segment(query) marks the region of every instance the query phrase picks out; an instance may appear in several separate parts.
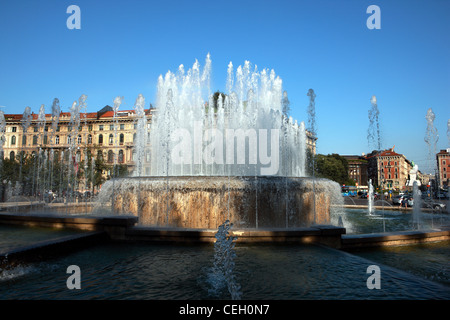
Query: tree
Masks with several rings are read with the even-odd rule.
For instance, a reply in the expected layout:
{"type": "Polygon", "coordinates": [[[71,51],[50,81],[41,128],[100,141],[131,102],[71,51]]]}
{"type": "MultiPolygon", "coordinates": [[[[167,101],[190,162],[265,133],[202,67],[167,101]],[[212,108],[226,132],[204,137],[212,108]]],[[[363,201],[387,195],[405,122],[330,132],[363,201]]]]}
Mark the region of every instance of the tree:
{"type": "Polygon", "coordinates": [[[316,176],[329,179],[337,182],[342,185],[354,185],[355,182],[349,178],[348,173],[348,163],[346,159],[342,157],[337,154],[325,155],[317,154],[315,157],[316,176]]]}

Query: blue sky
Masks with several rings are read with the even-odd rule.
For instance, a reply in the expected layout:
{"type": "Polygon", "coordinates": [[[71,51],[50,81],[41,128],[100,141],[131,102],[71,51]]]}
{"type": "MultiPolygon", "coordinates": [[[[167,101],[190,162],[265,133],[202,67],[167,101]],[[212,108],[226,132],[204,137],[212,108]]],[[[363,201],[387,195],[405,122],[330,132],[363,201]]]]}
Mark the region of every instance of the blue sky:
{"type": "Polygon", "coordinates": [[[59,98],[63,111],[68,111],[73,101],[83,94],[87,95],[88,111],[96,111],[113,102],[116,95],[125,97],[120,109],[132,109],[137,96],[142,92],[147,104],[155,102],[157,77],[183,64],[189,68],[197,58],[202,65],[209,51],[212,61],[212,90],[225,91],[227,65],[231,60],[236,67],[249,60],[260,68],[273,69],[282,79],[291,103],[291,116],[300,121],[307,121],[308,89],[313,88],[316,94],[318,153],[360,154],[375,149],[367,142],[368,116],[371,95],[376,95],[380,112],[382,148],[391,148],[417,163],[423,172],[429,167],[427,145],[424,141],[427,109],[431,107],[436,115],[435,125],[439,133],[438,150],[449,147],[447,135],[447,121],[450,117],[450,18],[450,0],[417,1],[347,0],[303,0],[289,1],[249,0],[207,1],[191,0],[155,1],[133,0],[122,1],[44,0],[39,1],[1,0],[0,5],[0,105],[5,113],[22,113],[28,105],[36,114],[43,103],[50,114],[53,98],[59,98]],[[67,7],[73,3],[81,8],[81,30],[70,30],[66,27],[67,7]],[[381,8],[381,30],[370,30],[366,27],[367,7],[373,3],[381,8]]]}

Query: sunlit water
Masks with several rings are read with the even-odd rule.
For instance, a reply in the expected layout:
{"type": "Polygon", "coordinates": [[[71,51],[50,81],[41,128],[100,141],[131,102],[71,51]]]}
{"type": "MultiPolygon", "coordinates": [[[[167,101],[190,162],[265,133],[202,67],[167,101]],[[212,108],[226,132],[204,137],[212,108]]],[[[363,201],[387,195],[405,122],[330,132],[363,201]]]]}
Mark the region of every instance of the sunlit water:
{"type": "MultiPolygon", "coordinates": [[[[450,241],[436,243],[368,249],[348,253],[316,245],[246,245],[238,243],[235,248],[233,279],[240,288],[240,299],[450,299],[450,293],[450,241]],[[367,267],[373,264],[379,265],[382,273],[381,290],[369,290],[366,285],[367,277],[367,267]]],[[[114,243],[98,245],[79,251],[37,263],[23,265],[10,269],[0,270],[0,299],[232,299],[226,285],[220,289],[210,280],[214,270],[214,245],[167,245],[114,243]],[[66,285],[69,265],[78,265],[81,270],[81,290],[69,290],[66,285]]],[[[367,233],[389,231],[410,230],[412,223],[412,214],[386,210],[368,215],[367,210],[347,209],[343,221],[348,233],[367,233]]],[[[3,249],[65,235],[68,231],[56,232],[50,229],[0,226],[3,249]]],[[[448,215],[434,215],[425,213],[423,219],[425,226],[448,223],[448,215]]]]}
{"type": "MultiPolygon", "coordinates": [[[[0,298],[5,299],[231,299],[227,290],[212,296],[209,292],[208,274],[212,271],[213,246],[184,246],[107,244],[102,245],[54,260],[33,265],[25,270],[19,269],[20,275],[0,280],[0,298]],[[77,264],[81,270],[81,290],[70,290],[66,288],[67,266],[77,264]]],[[[420,276],[414,276],[382,265],[382,288],[378,290],[369,290],[366,285],[367,277],[367,267],[374,263],[362,258],[332,249],[312,245],[304,246],[249,246],[237,245],[236,250],[235,279],[241,286],[242,299],[434,299],[450,299],[450,288],[436,282],[427,281],[420,276]]]]}
{"type": "MultiPolygon", "coordinates": [[[[359,234],[372,233],[389,232],[413,230],[417,230],[417,224],[412,220],[414,219],[412,210],[408,212],[393,210],[375,210],[369,215],[366,209],[345,209],[345,213],[342,216],[342,220],[347,234],[359,234]]],[[[421,212],[421,220],[420,229],[428,229],[437,228],[443,225],[450,225],[450,215],[446,213],[439,213],[421,212]]]]}

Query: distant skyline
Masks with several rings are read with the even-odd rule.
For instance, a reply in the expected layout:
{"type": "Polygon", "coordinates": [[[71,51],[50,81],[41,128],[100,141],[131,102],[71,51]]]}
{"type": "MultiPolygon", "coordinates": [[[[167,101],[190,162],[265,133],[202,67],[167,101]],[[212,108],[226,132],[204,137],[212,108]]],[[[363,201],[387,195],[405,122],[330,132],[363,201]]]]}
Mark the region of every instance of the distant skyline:
{"type": "Polygon", "coordinates": [[[450,117],[450,101],[448,94],[450,87],[450,18],[450,1],[442,0],[422,1],[388,0],[309,0],[305,1],[233,0],[224,1],[202,0],[145,1],[141,0],[116,1],[58,0],[2,0],[0,6],[0,109],[7,113],[22,113],[27,106],[37,114],[42,103],[49,114],[54,97],[59,99],[62,111],[67,112],[74,101],[85,93],[88,112],[95,112],[107,105],[112,105],[116,96],[124,96],[120,110],[133,109],[138,94],[143,94],[147,106],[156,104],[156,87],[158,76],[177,69],[181,63],[190,69],[196,58],[202,66],[207,54],[211,53],[212,65],[211,91],[226,91],[227,64],[231,61],[236,67],[248,60],[259,69],[273,69],[282,80],[290,101],[291,115],[295,120],[307,122],[308,91],[311,87],[315,93],[317,144],[317,153],[349,155],[372,152],[377,147],[368,143],[369,113],[372,95],[377,97],[382,149],[391,148],[417,163],[421,172],[429,172],[436,161],[428,157],[428,148],[425,142],[427,110],[431,107],[436,116],[434,123],[439,135],[436,151],[449,147],[447,122],[450,117]],[[371,14],[365,12],[371,4],[380,7],[381,29],[368,29],[366,23],[371,14]],[[80,29],[68,29],[66,23],[71,14],[66,12],[69,5],[76,5],[81,9],[80,29]]]}

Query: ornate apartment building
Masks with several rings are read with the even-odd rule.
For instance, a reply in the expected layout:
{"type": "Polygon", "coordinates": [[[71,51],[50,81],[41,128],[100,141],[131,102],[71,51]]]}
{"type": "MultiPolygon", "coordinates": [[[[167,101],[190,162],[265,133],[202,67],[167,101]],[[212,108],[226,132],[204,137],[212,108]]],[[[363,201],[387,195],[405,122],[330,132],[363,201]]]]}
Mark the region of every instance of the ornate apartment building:
{"type": "MultiPolygon", "coordinates": [[[[117,163],[126,165],[132,171],[134,164],[133,153],[134,141],[136,137],[136,115],[134,110],[118,111],[116,115],[111,107],[107,106],[100,111],[91,113],[79,113],[79,127],[75,127],[70,112],[61,112],[57,120],[53,119],[51,114],[45,114],[45,119],[40,118],[38,114],[32,113],[27,124],[22,114],[4,114],[6,125],[3,141],[3,156],[13,159],[22,152],[26,154],[34,154],[51,149],[55,156],[61,157],[68,154],[70,149],[78,162],[86,158],[88,152],[94,157],[102,157],[109,164],[117,163]]],[[[146,109],[145,113],[147,120],[151,120],[151,109],[146,109]]]]}
{"type": "MultiPolygon", "coordinates": [[[[413,168],[413,163],[407,159],[405,155],[397,153],[392,148],[380,151],[375,151],[365,157],[369,160],[368,173],[368,178],[372,180],[372,184],[381,186],[383,189],[388,188],[392,188],[396,190],[405,190],[408,186],[408,182],[410,179],[410,173],[413,168]]],[[[417,180],[422,181],[422,175],[420,171],[417,174],[417,180]]]]}

